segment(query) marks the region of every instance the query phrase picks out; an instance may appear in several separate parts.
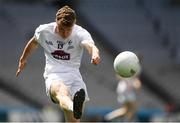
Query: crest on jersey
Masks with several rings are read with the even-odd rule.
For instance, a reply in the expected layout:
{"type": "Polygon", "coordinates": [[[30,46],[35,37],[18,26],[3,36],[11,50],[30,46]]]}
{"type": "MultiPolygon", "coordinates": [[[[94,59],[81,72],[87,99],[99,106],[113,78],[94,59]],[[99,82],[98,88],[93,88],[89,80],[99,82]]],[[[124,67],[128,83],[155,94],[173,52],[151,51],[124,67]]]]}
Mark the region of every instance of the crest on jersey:
{"type": "Polygon", "coordinates": [[[71,45],[72,44],[72,40],[69,40],[68,43],[68,45],[71,45]]]}
{"type": "Polygon", "coordinates": [[[73,49],[74,47],[72,44],[72,40],[70,40],[69,39],[68,44],[67,50],[73,49]]]}

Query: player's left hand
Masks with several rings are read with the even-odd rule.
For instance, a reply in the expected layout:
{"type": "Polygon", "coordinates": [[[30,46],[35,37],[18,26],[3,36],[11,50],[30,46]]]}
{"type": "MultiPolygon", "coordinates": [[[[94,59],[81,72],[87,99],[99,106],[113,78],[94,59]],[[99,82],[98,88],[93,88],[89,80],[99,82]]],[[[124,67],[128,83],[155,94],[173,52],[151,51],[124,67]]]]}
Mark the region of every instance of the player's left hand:
{"type": "Polygon", "coordinates": [[[95,65],[96,65],[100,63],[100,56],[98,55],[94,55],[93,57],[92,55],[91,63],[95,65]]]}

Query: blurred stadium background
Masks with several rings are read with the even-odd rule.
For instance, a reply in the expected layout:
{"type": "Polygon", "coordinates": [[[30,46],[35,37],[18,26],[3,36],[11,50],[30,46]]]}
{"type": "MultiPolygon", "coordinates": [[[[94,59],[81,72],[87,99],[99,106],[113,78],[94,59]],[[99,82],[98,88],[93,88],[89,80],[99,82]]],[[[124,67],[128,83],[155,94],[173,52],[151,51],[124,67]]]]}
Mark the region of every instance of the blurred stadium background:
{"type": "Polygon", "coordinates": [[[46,95],[43,77],[44,65],[45,64],[43,51],[41,47],[29,60],[26,68],[20,76],[16,79],[15,75],[18,64],[18,60],[22,52],[25,45],[31,36],[33,36],[35,28],[40,24],[47,23],[54,21],[56,10],[64,5],[68,5],[75,9],[77,14],[77,23],[86,28],[91,34],[100,49],[102,60],[101,65],[95,66],[90,64],[90,57],[85,53],[82,63],[81,72],[88,89],[91,100],[87,103],[84,116],[82,121],[103,121],[103,116],[114,109],[119,107],[116,97],[116,91],[117,81],[113,67],[113,60],[118,53],[125,50],[130,50],[141,55],[143,59],[142,65],[143,69],[142,73],[140,77],[143,86],[138,99],[138,104],[137,121],[151,122],[162,121],[170,122],[173,121],[180,121],[180,97],[179,93],[180,85],[180,37],[180,0],[0,0],[0,75],[0,121],[3,122],[17,121],[15,122],[26,121],[37,122],[44,121],[64,121],[62,112],[50,101],[46,95]]]}

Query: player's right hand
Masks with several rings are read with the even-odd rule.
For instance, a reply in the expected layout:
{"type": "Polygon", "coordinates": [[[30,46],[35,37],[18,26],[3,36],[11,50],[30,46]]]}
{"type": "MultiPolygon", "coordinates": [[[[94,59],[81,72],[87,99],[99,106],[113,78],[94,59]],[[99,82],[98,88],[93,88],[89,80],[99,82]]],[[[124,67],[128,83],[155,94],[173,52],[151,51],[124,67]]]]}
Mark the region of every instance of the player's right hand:
{"type": "Polygon", "coordinates": [[[20,59],[18,69],[16,73],[16,78],[20,73],[20,72],[24,69],[26,65],[26,61],[22,59],[20,59]]]}

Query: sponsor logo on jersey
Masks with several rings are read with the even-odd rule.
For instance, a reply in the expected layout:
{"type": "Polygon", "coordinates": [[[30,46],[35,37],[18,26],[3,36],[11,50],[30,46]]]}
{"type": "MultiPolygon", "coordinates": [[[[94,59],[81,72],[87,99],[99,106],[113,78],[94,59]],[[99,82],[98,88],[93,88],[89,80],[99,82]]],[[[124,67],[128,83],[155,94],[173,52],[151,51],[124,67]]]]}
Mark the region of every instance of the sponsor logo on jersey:
{"type": "Polygon", "coordinates": [[[54,58],[60,60],[58,59],[63,60],[70,60],[70,54],[65,52],[61,50],[57,50],[51,53],[51,54],[54,58]]]}
{"type": "Polygon", "coordinates": [[[47,45],[53,45],[52,41],[49,41],[47,40],[45,41],[47,45]]]}

